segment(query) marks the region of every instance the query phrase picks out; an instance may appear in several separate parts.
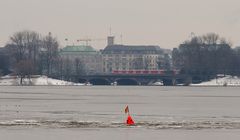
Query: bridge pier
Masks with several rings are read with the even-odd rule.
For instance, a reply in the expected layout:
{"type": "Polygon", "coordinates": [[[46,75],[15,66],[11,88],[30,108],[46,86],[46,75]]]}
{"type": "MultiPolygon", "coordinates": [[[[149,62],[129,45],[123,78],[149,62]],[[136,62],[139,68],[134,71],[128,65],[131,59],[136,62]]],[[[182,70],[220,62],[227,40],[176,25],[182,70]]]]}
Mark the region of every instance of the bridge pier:
{"type": "Polygon", "coordinates": [[[177,84],[177,82],[175,78],[173,78],[172,81],[172,86],[176,86],[177,84]]]}
{"type": "Polygon", "coordinates": [[[176,78],[172,78],[170,79],[163,79],[163,85],[166,86],[176,86],[177,84],[176,78]]]}
{"type": "Polygon", "coordinates": [[[192,82],[192,77],[189,76],[184,79],[184,84],[185,86],[189,86],[192,82]]]}

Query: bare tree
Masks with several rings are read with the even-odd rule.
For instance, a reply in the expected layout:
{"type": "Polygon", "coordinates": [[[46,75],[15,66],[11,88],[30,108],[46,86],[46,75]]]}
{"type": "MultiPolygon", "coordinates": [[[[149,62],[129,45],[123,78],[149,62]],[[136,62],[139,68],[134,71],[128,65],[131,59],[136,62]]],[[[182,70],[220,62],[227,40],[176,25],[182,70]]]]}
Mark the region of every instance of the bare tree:
{"type": "Polygon", "coordinates": [[[25,57],[27,50],[26,41],[25,32],[19,32],[15,33],[11,38],[10,36],[10,44],[8,44],[15,47],[15,52],[16,50],[15,55],[16,61],[18,62],[24,59],[26,59],[25,57]]]}
{"type": "Polygon", "coordinates": [[[9,72],[10,58],[7,52],[6,51],[2,51],[2,53],[0,50],[0,77],[2,73],[3,75],[8,73],[9,72]]]}
{"type": "Polygon", "coordinates": [[[28,30],[25,31],[17,32],[13,34],[10,38],[10,42],[6,47],[11,57],[16,59],[13,61],[11,61],[11,66],[12,64],[15,71],[15,73],[21,78],[20,83],[21,84],[23,84],[23,78],[28,77],[30,81],[30,75],[35,74],[37,74],[37,63],[38,51],[41,46],[40,41],[40,36],[37,32],[31,31],[26,31],[28,30]]]}
{"type": "Polygon", "coordinates": [[[52,73],[53,67],[54,62],[57,61],[58,50],[59,44],[56,38],[52,37],[52,35],[53,34],[49,33],[48,36],[46,36],[43,40],[43,46],[45,50],[45,54],[46,52],[45,56],[46,60],[45,59],[46,63],[47,73],[48,76],[52,73]]]}
{"type": "Polygon", "coordinates": [[[15,58],[17,63],[24,60],[32,60],[34,68],[34,73],[37,73],[36,68],[37,70],[37,59],[39,51],[39,50],[41,46],[40,42],[41,42],[40,36],[37,32],[31,31],[20,31],[22,32],[17,32],[11,37],[10,38],[10,43],[9,45],[13,48],[15,48],[11,50],[14,51],[13,55],[15,58]]]}
{"type": "Polygon", "coordinates": [[[218,34],[213,33],[209,33],[207,34],[202,36],[203,42],[206,44],[217,44],[220,38],[218,34]]]}
{"type": "Polygon", "coordinates": [[[37,60],[39,53],[39,52],[41,45],[40,35],[38,33],[34,32],[27,32],[28,48],[27,46],[28,50],[29,59],[31,59],[33,60],[33,65],[35,69],[37,65],[37,60]]]}
{"type": "Polygon", "coordinates": [[[200,75],[204,76],[209,75],[213,76],[220,73],[226,74],[231,73],[230,68],[231,70],[230,66],[233,66],[232,62],[233,58],[233,53],[231,49],[231,46],[225,39],[214,33],[209,33],[207,34],[202,36],[198,36],[193,38],[189,41],[185,41],[188,43],[182,44],[180,45],[178,49],[174,49],[173,54],[173,62],[175,66],[183,71],[183,72],[194,75],[200,75]]]}
{"type": "Polygon", "coordinates": [[[33,73],[34,69],[33,62],[30,60],[22,60],[17,63],[15,69],[16,67],[16,74],[20,76],[20,83],[22,86],[23,82],[23,79],[27,77],[30,81],[30,78],[33,73]]]}
{"type": "MultiPolygon", "coordinates": [[[[46,37],[42,37],[39,33],[32,31],[20,31],[22,32],[17,32],[13,34],[10,38],[10,43],[7,45],[9,49],[9,51],[12,57],[16,60],[12,62],[14,66],[20,66],[18,62],[22,62],[20,64],[26,61],[26,62],[30,61],[33,66],[33,70],[32,74],[41,74],[46,73],[49,77],[52,73],[53,68],[58,60],[58,46],[59,46],[58,42],[56,38],[52,37],[51,33],[49,33],[46,37]]],[[[55,72],[57,72],[57,69],[55,69],[55,72]]]]}

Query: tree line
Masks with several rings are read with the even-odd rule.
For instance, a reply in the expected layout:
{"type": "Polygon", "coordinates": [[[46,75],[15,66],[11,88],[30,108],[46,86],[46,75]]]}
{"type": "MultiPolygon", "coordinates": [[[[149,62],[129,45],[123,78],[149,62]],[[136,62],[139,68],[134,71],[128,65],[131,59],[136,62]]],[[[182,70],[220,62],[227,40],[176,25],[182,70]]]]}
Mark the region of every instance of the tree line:
{"type": "Polygon", "coordinates": [[[60,75],[63,75],[69,73],[69,60],[59,57],[59,43],[56,37],[53,37],[51,33],[49,33],[45,36],[38,33],[34,31],[21,31],[15,33],[9,38],[9,42],[5,46],[3,51],[4,55],[0,55],[0,73],[4,74],[11,73],[16,75],[20,77],[20,84],[22,84],[24,78],[31,78],[31,75],[45,75],[53,77],[54,76],[58,76],[57,78],[61,78],[60,75]]]}
{"type": "MultiPolygon", "coordinates": [[[[21,31],[13,34],[4,48],[0,48],[0,75],[3,74],[13,73],[21,78],[21,84],[23,78],[30,78],[31,75],[45,75],[61,79],[70,80],[71,74],[84,74],[84,64],[80,58],[71,59],[59,56],[59,43],[56,37],[49,33],[46,35],[42,35],[34,31],[21,31]]],[[[181,73],[189,75],[193,77],[199,77],[200,80],[206,80],[203,78],[211,78],[216,76],[219,74],[240,75],[240,48],[231,48],[231,43],[224,38],[214,33],[210,33],[200,36],[195,36],[190,39],[185,41],[172,51],[172,68],[180,70],[181,73]]],[[[171,69],[170,62],[167,62],[171,59],[165,56],[163,61],[162,59],[158,61],[160,68],[165,67],[163,68],[171,69]]],[[[140,69],[144,68],[141,59],[136,59],[133,63],[135,69],[140,69]]],[[[145,63],[148,64],[147,60],[145,63]]]]}
{"type": "Polygon", "coordinates": [[[231,42],[225,40],[227,39],[221,37],[217,34],[213,33],[209,33],[201,36],[195,36],[181,44],[180,44],[178,48],[174,48],[172,52],[173,66],[181,71],[181,73],[186,74],[193,76],[199,77],[200,80],[205,80],[201,78],[209,78],[217,76],[218,74],[240,75],[240,48],[231,49],[231,42]]]}

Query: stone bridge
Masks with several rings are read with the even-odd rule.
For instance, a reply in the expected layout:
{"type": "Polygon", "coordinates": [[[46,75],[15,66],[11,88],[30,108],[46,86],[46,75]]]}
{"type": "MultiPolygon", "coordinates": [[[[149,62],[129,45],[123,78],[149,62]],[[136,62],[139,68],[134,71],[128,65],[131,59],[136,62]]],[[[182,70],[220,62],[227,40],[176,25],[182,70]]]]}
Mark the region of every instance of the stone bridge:
{"type": "Polygon", "coordinates": [[[164,74],[166,75],[158,74],[144,74],[146,75],[141,74],[137,75],[138,74],[104,74],[100,75],[72,75],[71,77],[72,81],[83,83],[90,83],[94,85],[110,85],[114,83],[117,83],[117,85],[151,85],[156,82],[158,81],[162,81],[163,85],[170,86],[176,85],[180,83],[186,85],[191,81],[191,80],[192,79],[185,75],[183,75],[177,74],[179,75],[171,74],[164,74]]]}

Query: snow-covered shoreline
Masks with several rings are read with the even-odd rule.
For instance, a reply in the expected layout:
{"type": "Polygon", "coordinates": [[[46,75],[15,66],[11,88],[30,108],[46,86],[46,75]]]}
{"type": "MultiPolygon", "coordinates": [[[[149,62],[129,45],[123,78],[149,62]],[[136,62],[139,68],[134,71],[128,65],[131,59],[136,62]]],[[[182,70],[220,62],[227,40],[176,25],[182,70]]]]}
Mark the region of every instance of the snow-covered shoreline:
{"type": "MultiPolygon", "coordinates": [[[[82,83],[75,83],[61,80],[50,78],[46,76],[35,75],[36,76],[32,76],[30,79],[26,78],[23,79],[23,85],[40,86],[83,86],[87,84],[82,83]]],[[[214,79],[197,84],[190,84],[190,86],[240,86],[240,77],[227,75],[225,76],[224,76],[214,79]]],[[[9,75],[1,77],[0,78],[0,86],[17,86],[21,85],[20,82],[20,78],[16,76],[7,76],[9,75]]],[[[90,85],[89,83],[88,85],[90,85]]]]}
{"type": "Polygon", "coordinates": [[[240,86],[240,77],[227,75],[226,76],[218,77],[220,78],[213,79],[209,81],[204,82],[197,84],[192,84],[189,86],[240,86]]]}
{"type": "MultiPolygon", "coordinates": [[[[23,79],[23,85],[40,86],[76,86],[74,85],[82,86],[86,84],[81,83],[75,83],[61,80],[50,78],[46,76],[35,75],[37,76],[32,76],[30,79],[26,78],[23,79]]],[[[16,76],[8,76],[8,75],[0,78],[0,85],[3,86],[16,86],[20,85],[20,78],[16,76]]]]}

